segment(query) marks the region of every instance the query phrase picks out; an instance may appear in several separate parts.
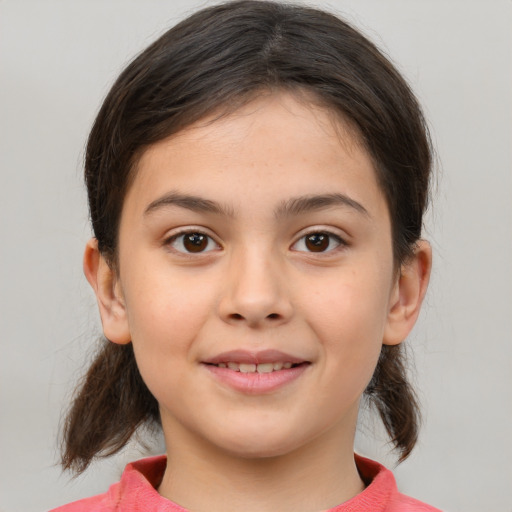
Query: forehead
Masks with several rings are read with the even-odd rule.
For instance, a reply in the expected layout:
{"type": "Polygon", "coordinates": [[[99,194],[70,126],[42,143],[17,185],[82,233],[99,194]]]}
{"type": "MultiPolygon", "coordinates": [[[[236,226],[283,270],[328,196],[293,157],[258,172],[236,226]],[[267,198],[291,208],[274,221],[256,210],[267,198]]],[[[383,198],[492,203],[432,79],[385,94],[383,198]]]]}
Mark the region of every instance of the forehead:
{"type": "Polygon", "coordinates": [[[342,145],[347,151],[354,147],[364,150],[363,138],[357,126],[341,112],[326,103],[316,93],[300,87],[290,89],[259,89],[244,99],[234,100],[232,105],[221,105],[209,114],[161,142],[163,144],[171,142],[177,144],[187,141],[217,139],[223,137],[225,142],[237,142],[242,138],[250,135],[262,128],[279,127],[288,128],[281,135],[285,138],[301,136],[305,139],[313,140],[321,137],[325,143],[329,140],[337,146],[342,145]],[[289,131],[292,124],[293,131],[289,131]],[[236,139],[237,133],[240,139],[236,139]]]}
{"type": "Polygon", "coordinates": [[[236,205],[247,199],[255,201],[281,195],[304,195],[308,188],[310,194],[329,194],[332,187],[343,188],[342,192],[358,195],[365,189],[375,196],[381,196],[372,160],[364,148],[354,127],[340,116],[304,96],[282,92],[260,96],[228,115],[212,115],[149,147],[141,156],[135,170],[135,176],[126,199],[140,203],[139,207],[151,200],[151,196],[178,187],[188,193],[215,193],[222,200],[236,205]]]}

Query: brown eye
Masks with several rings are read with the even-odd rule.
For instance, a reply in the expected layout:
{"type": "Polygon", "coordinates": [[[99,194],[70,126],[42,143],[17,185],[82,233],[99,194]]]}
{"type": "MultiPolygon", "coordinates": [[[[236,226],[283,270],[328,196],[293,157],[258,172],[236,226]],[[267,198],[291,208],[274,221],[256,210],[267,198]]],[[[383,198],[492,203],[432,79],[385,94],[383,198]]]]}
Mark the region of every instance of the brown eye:
{"type": "Polygon", "coordinates": [[[328,234],[322,233],[313,233],[305,237],[305,245],[308,250],[312,252],[324,252],[328,248],[330,243],[330,238],[328,234]]]}
{"type": "Polygon", "coordinates": [[[292,247],[293,250],[301,252],[320,253],[329,252],[334,250],[341,246],[347,245],[342,238],[332,233],[319,231],[317,232],[312,232],[301,237],[292,247]]]}
{"type": "Polygon", "coordinates": [[[207,247],[208,243],[208,237],[200,233],[192,233],[184,235],[183,244],[185,248],[188,252],[201,252],[207,247]]]}
{"type": "Polygon", "coordinates": [[[201,232],[186,232],[173,236],[169,241],[169,245],[175,250],[182,253],[199,253],[208,252],[220,248],[211,237],[201,232]]]}

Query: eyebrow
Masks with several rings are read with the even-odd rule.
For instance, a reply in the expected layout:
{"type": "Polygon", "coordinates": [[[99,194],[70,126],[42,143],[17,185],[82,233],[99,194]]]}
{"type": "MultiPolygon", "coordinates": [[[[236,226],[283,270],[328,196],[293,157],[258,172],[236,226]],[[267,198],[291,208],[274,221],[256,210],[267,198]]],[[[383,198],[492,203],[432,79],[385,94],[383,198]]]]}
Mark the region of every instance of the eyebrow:
{"type": "Polygon", "coordinates": [[[344,194],[338,193],[332,194],[302,196],[284,201],[276,210],[275,217],[281,217],[297,215],[312,211],[324,209],[335,206],[339,206],[348,207],[368,217],[371,217],[364,206],[355,200],[344,194]]]}
{"type": "MultiPolygon", "coordinates": [[[[355,200],[344,194],[335,193],[331,194],[300,196],[283,201],[276,209],[274,213],[275,217],[279,218],[301,214],[316,210],[320,210],[335,206],[339,206],[348,207],[364,215],[369,217],[369,213],[364,206],[355,200]]],[[[228,206],[223,205],[215,201],[197,196],[174,192],[170,192],[155,200],[148,205],[144,211],[145,216],[157,210],[170,206],[176,206],[200,213],[210,213],[230,217],[234,216],[233,210],[228,206]]]]}
{"type": "Polygon", "coordinates": [[[164,207],[172,206],[176,206],[200,213],[211,213],[225,216],[232,217],[233,213],[231,209],[216,202],[211,200],[192,195],[183,194],[175,192],[170,192],[150,203],[144,212],[144,216],[164,207]]]}

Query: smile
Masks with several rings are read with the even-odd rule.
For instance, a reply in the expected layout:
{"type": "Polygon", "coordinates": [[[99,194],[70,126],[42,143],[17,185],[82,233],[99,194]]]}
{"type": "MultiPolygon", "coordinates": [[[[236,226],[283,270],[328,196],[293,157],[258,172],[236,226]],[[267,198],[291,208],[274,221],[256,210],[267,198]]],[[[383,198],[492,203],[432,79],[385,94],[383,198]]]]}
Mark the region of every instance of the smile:
{"type": "Polygon", "coordinates": [[[203,366],[218,383],[240,393],[252,395],[264,395],[273,393],[289,385],[301,377],[311,365],[311,361],[275,350],[267,350],[254,352],[242,350],[234,350],[217,355],[202,362],[203,366]]]}
{"type": "Polygon", "coordinates": [[[289,369],[297,365],[291,362],[273,362],[256,364],[252,363],[240,363],[229,361],[231,362],[222,362],[216,365],[217,367],[222,368],[228,368],[231,370],[243,373],[269,373],[280,370],[285,369],[289,369]]]}

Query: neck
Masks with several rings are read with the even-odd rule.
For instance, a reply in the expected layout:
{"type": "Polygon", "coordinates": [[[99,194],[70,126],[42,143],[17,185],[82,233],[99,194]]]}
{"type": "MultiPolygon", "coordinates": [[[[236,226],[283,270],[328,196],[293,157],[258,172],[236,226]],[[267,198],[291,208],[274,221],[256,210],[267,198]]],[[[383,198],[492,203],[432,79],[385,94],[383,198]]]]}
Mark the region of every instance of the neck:
{"type": "Polygon", "coordinates": [[[347,439],[338,432],[329,432],[290,453],[273,457],[257,458],[244,458],[223,450],[182,430],[179,434],[173,429],[173,435],[167,438],[168,464],[159,491],[161,495],[190,510],[201,512],[232,512],[242,510],[249,512],[285,511],[306,512],[326,510],[352,498],[365,488],[354,463],[353,448],[354,431],[347,439]]]}

